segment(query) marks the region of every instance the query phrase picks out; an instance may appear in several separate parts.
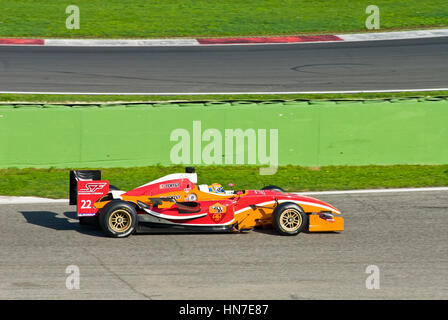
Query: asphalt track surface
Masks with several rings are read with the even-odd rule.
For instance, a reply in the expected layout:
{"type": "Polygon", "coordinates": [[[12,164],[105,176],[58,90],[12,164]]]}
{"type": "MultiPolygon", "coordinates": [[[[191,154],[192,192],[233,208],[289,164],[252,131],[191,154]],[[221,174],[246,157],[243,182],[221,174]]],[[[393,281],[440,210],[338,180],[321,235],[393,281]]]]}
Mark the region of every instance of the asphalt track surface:
{"type": "Polygon", "coordinates": [[[255,230],[247,233],[223,234],[142,234],[123,239],[107,238],[92,227],[80,227],[75,217],[74,208],[64,204],[0,205],[0,299],[312,299],[448,299],[448,191],[428,191],[406,193],[322,195],[318,197],[338,207],[344,213],[346,230],[340,233],[304,233],[294,237],[279,236],[270,230],[255,230]],[[70,265],[78,265],[80,274],[80,289],[66,289],[66,268],[70,265]],[[376,265],[380,271],[380,289],[366,289],[366,267],[376,265]]]}
{"type": "Polygon", "coordinates": [[[92,47],[0,47],[0,91],[104,93],[181,93],[234,92],[288,92],[311,91],[419,89],[448,88],[448,37],[424,39],[337,43],[221,46],[108,48],[92,47]]]}

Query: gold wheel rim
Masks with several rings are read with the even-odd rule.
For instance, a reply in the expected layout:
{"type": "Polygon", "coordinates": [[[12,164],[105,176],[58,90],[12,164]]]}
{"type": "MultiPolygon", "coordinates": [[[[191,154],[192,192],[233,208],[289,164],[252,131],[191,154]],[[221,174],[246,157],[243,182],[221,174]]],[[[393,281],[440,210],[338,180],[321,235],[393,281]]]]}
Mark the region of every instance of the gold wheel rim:
{"type": "Polygon", "coordinates": [[[298,230],[302,224],[303,220],[299,210],[295,209],[287,209],[282,212],[282,213],[280,217],[280,224],[283,229],[288,232],[294,232],[298,230]]]}
{"type": "Polygon", "coordinates": [[[127,231],[130,227],[132,222],[132,218],[130,213],[124,209],[120,209],[113,212],[112,213],[109,218],[109,225],[113,231],[121,233],[127,231]]]}

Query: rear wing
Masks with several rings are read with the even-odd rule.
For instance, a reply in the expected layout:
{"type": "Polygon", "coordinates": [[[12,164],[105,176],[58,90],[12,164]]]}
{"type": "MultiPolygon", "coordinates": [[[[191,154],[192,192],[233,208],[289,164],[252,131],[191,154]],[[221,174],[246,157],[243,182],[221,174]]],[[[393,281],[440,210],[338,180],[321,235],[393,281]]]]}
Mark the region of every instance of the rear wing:
{"type": "Polygon", "coordinates": [[[101,170],[72,170],[70,173],[69,205],[77,205],[77,216],[95,216],[98,210],[93,206],[96,201],[105,195],[109,193],[109,182],[101,179],[101,170]]]}

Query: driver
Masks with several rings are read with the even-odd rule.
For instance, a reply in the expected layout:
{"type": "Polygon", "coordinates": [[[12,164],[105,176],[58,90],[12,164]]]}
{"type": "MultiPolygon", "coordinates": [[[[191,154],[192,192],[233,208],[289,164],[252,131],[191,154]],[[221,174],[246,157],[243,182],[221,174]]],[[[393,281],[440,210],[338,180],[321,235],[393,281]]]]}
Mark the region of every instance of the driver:
{"type": "Polygon", "coordinates": [[[214,184],[209,185],[209,192],[216,193],[225,193],[225,191],[221,184],[217,183],[212,183],[214,184]]]}

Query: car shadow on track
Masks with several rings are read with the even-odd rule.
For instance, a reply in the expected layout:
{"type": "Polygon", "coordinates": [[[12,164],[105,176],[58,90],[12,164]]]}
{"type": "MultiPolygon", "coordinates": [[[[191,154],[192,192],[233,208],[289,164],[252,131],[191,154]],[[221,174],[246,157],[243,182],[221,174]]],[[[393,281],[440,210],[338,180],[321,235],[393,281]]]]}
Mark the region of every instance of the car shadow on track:
{"type": "MultiPolygon", "coordinates": [[[[279,234],[277,231],[272,228],[256,228],[252,230],[252,232],[256,232],[262,234],[273,236],[276,236],[283,237],[283,235],[279,234]]],[[[313,235],[318,234],[327,234],[325,235],[332,234],[339,234],[340,232],[329,231],[315,232],[310,232],[306,230],[300,233],[301,234],[313,235]]]]}
{"type": "MultiPolygon", "coordinates": [[[[28,223],[53,230],[60,231],[68,231],[73,230],[86,235],[98,237],[108,237],[100,230],[99,226],[91,225],[80,225],[76,213],[71,211],[63,212],[62,216],[57,213],[49,211],[20,211],[28,223]]],[[[228,235],[239,232],[233,231],[211,232],[186,230],[160,229],[155,229],[139,228],[137,235],[159,235],[188,234],[201,234],[228,235]]],[[[282,236],[272,228],[254,228],[254,230],[242,232],[245,233],[249,233],[253,232],[270,236],[282,236]]],[[[306,230],[304,233],[309,234],[306,230]]]]}
{"type": "Polygon", "coordinates": [[[72,212],[68,211],[63,213],[64,217],[61,217],[61,215],[54,212],[48,211],[19,211],[23,215],[27,222],[38,226],[58,231],[66,231],[73,230],[83,234],[89,235],[93,236],[104,237],[104,234],[94,226],[87,225],[82,227],[77,220],[76,216],[76,212],[72,212]]]}

